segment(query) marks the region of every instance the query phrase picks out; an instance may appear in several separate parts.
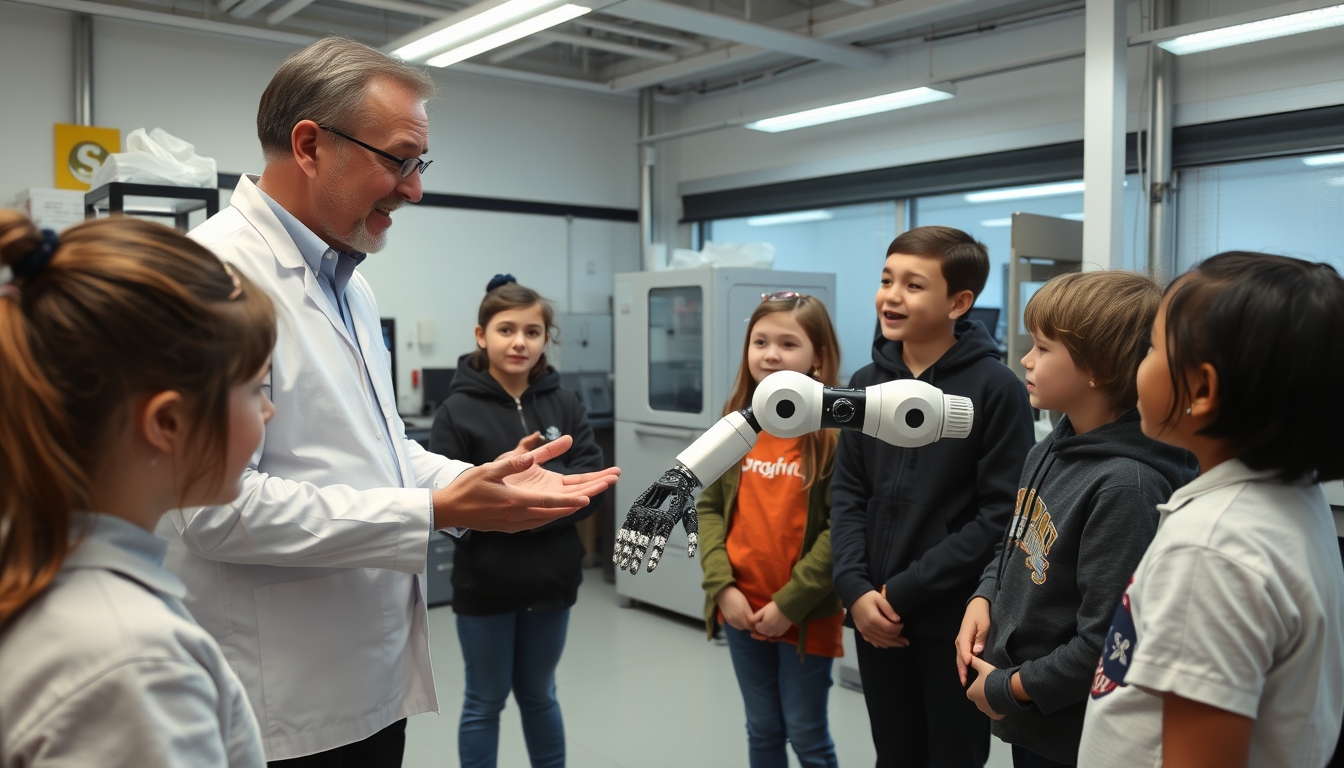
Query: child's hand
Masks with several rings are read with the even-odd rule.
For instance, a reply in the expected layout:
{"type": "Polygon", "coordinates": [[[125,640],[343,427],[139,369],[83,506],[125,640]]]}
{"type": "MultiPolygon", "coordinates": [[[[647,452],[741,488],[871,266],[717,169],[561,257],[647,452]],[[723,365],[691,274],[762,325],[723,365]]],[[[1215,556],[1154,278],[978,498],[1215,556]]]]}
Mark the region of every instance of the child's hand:
{"type": "Polygon", "coordinates": [[[750,617],[753,628],[753,635],[765,638],[776,638],[784,634],[793,624],[780,610],[775,602],[771,601],[750,617]]]}
{"type": "Polygon", "coordinates": [[[857,599],[851,607],[850,611],[856,627],[867,642],[875,647],[884,648],[906,647],[909,643],[908,639],[901,636],[904,626],[900,618],[882,594],[877,591],[869,591],[857,599]]]}
{"type": "Polygon", "coordinates": [[[955,642],[957,653],[957,665],[962,686],[967,684],[967,671],[971,664],[973,658],[979,656],[984,648],[990,624],[990,602],[982,597],[976,597],[969,602],[955,642]]]}
{"type": "Polygon", "coordinates": [[[985,683],[990,673],[998,669],[988,662],[976,656],[971,656],[970,663],[976,673],[976,677],[967,690],[966,696],[985,714],[994,720],[1002,720],[1005,716],[994,711],[987,701],[984,689],[985,683]]]}
{"type": "Polygon", "coordinates": [[[719,608],[723,615],[725,621],[729,626],[742,631],[753,631],[753,613],[745,596],[736,586],[730,585],[721,591],[716,599],[719,608]]]}

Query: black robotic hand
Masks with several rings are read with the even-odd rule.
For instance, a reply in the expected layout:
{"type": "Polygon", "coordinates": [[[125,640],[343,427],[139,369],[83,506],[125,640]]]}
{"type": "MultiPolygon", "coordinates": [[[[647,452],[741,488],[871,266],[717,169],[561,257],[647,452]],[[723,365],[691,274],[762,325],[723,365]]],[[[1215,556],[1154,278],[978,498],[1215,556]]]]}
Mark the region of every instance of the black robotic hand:
{"type": "Polygon", "coordinates": [[[672,528],[680,520],[688,536],[688,556],[694,557],[698,544],[698,519],[692,494],[701,486],[693,475],[681,466],[664,472],[660,479],[640,495],[633,504],[617,537],[612,559],[619,569],[636,573],[651,544],[647,569],[650,573],[658,566],[672,528]]]}

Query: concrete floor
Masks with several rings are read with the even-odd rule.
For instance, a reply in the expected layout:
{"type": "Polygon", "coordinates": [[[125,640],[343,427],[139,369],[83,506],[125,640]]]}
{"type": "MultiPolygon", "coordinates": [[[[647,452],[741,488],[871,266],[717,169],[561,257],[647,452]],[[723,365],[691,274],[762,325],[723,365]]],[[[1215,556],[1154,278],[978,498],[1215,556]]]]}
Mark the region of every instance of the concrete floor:
{"type": "MultiPolygon", "coordinates": [[[[707,642],[701,624],[651,608],[618,608],[613,584],[604,583],[597,570],[588,570],[570,621],[566,648],[556,678],[565,721],[568,765],[572,768],[713,768],[748,765],[744,714],[727,647],[707,642]]],[[[405,768],[440,768],[457,765],[456,731],[463,693],[464,675],[452,609],[446,606],[430,610],[431,644],[442,715],[423,714],[409,719],[405,768]]],[[[841,766],[872,766],[875,759],[862,695],[836,684],[830,696],[830,726],[841,766]]],[[[511,699],[502,716],[499,768],[527,768],[529,764],[516,705],[511,699]]],[[[1006,745],[994,739],[989,768],[1010,768],[1012,762],[1006,745]]]]}

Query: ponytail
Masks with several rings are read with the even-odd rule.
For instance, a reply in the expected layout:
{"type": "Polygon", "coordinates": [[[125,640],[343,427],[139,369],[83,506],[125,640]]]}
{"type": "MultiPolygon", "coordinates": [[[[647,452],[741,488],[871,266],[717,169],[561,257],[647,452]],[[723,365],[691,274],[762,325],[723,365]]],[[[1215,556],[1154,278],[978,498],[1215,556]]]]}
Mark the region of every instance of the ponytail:
{"type": "MultiPolygon", "coordinates": [[[[91,507],[87,477],[62,446],[70,444],[70,431],[58,392],[33,357],[24,311],[22,285],[33,282],[31,275],[0,287],[0,628],[52,582],[70,548],[73,509],[91,507]]],[[[43,237],[27,219],[11,211],[0,211],[0,264],[12,272],[39,247],[43,237]]]]}
{"type": "Polygon", "coordinates": [[[77,540],[72,521],[75,511],[97,511],[91,479],[108,455],[123,448],[113,441],[134,397],[166,391],[180,392],[188,404],[186,466],[175,481],[179,499],[213,493],[223,487],[231,389],[257,375],[276,343],[274,310],[269,298],[240,275],[230,271],[210,251],[168,227],[141,220],[117,217],[83,222],[66,230],[61,238],[40,231],[19,212],[0,209],[0,453],[0,628],[50,585],[77,540]]]}

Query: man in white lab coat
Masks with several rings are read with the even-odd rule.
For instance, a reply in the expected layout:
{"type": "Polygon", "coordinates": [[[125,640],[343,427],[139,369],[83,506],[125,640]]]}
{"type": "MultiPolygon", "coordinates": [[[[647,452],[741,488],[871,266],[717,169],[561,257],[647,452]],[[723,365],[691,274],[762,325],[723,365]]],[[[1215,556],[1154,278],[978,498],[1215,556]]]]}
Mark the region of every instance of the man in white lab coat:
{"type": "Polygon", "coordinates": [[[166,563],[189,587],[188,606],[199,623],[215,637],[242,681],[261,727],[267,759],[288,765],[370,767],[400,765],[407,716],[438,709],[429,657],[423,574],[429,536],[434,529],[521,530],[572,512],[615,481],[615,470],[563,478],[539,466],[568,447],[568,438],[476,468],[429,453],[407,438],[394,401],[390,365],[371,288],[355,268],[367,254],[381,249],[395,208],[419,200],[428,142],[426,100],[434,94],[433,81],[421,71],[350,40],[328,38],[290,56],[277,72],[261,100],[257,125],[267,164],[262,175],[241,178],[228,207],[191,233],[275,298],[279,331],[268,389],[277,409],[234,504],[164,516],[170,548],[166,563]]]}

